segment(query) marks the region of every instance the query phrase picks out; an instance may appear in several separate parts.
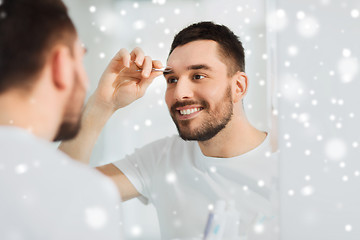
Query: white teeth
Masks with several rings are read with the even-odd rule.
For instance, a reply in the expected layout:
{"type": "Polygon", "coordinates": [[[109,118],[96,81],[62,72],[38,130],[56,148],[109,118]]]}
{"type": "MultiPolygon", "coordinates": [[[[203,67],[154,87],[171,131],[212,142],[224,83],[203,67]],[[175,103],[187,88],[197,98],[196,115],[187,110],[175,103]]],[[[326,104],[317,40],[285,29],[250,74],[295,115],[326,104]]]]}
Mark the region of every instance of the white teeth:
{"type": "Polygon", "coordinates": [[[200,108],[190,108],[192,109],[180,110],[181,115],[188,115],[193,113],[196,112],[200,111],[200,108]]]}

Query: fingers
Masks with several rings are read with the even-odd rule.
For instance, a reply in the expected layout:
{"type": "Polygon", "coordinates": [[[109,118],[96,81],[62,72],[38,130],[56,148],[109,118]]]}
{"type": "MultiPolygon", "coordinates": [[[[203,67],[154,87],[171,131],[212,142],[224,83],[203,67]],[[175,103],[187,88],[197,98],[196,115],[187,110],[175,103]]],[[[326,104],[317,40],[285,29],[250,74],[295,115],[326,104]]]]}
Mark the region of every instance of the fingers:
{"type": "Polygon", "coordinates": [[[163,68],[163,63],[162,65],[161,61],[157,60],[153,60],[152,63],[152,64],[154,68],[159,68],[157,69],[163,68]]]}
{"type": "Polygon", "coordinates": [[[145,55],[141,48],[137,47],[133,49],[130,55],[131,55],[131,60],[139,67],[141,67],[142,66],[144,61],[145,55]]]}
{"type": "Polygon", "coordinates": [[[142,67],[142,77],[145,78],[149,78],[152,71],[152,61],[151,57],[147,56],[144,59],[144,61],[142,67]]]}
{"type": "Polygon", "coordinates": [[[130,59],[131,61],[130,55],[127,49],[123,48],[122,47],[118,53],[114,56],[113,61],[119,62],[123,62],[122,63],[124,66],[129,68],[130,66],[130,59]]]}

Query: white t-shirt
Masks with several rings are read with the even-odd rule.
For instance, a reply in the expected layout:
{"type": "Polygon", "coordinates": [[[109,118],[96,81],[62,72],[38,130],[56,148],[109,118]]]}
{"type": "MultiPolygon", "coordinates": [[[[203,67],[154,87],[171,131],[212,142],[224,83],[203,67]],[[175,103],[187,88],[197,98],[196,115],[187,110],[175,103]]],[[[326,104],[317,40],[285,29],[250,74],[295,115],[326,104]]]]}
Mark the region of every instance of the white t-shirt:
{"type": "Polygon", "coordinates": [[[178,135],[162,139],[148,145],[119,161],[112,163],[126,175],[141,195],[140,200],[154,204],[158,215],[162,239],[166,240],[173,239],[201,239],[205,228],[210,208],[216,204],[216,200],[235,201],[235,206],[240,215],[239,229],[242,239],[262,239],[271,240],[278,239],[278,209],[277,172],[278,166],[276,154],[272,154],[270,149],[270,136],[266,137],[265,141],[256,148],[240,156],[229,158],[216,158],[204,156],[196,141],[183,141],[178,135]]]}
{"type": "Polygon", "coordinates": [[[38,138],[20,128],[0,126],[0,240],[101,240],[105,239],[122,240],[119,211],[120,198],[115,186],[110,180],[95,170],[74,161],[46,141],[38,138]]]}

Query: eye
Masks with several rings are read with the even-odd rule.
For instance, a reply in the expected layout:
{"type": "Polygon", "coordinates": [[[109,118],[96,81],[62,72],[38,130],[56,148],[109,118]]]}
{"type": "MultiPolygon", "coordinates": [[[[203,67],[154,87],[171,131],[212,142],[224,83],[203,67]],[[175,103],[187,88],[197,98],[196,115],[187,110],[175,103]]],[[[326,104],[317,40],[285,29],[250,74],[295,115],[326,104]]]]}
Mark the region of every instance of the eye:
{"type": "Polygon", "coordinates": [[[174,77],[169,77],[167,80],[167,82],[168,84],[177,83],[178,79],[177,79],[174,77]]]}
{"type": "Polygon", "coordinates": [[[193,77],[194,80],[199,80],[205,78],[205,76],[199,74],[195,74],[193,77]]]}

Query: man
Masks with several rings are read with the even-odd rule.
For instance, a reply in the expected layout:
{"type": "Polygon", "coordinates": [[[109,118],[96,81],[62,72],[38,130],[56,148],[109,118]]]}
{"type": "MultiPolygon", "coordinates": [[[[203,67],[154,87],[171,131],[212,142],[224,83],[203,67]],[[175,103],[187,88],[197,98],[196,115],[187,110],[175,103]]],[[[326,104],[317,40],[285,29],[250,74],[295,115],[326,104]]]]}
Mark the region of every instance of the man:
{"type": "MultiPolygon", "coordinates": [[[[244,50],[236,35],[226,27],[209,22],[200,22],[187,27],[176,35],[171,48],[164,75],[167,82],[166,101],[170,113],[180,135],[159,140],[138,150],[134,154],[114,163],[99,167],[101,171],[113,179],[117,186],[124,201],[136,197],[144,201],[153,203],[157,211],[160,224],[162,239],[198,239],[202,238],[209,210],[213,208],[217,200],[233,201],[240,214],[239,226],[240,234],[243,238],[254,239],[277,239],[276,218],[276,193],[274,189],[276,178],[276,159],[270,157],[269,136],[264,132],[257,130],[248,122],[241,103],[248,89],[248,79],[245,73],[244,50]]],[[[84,127],[76,139],[62,144],[60,148],[75,158],[85,162],[89,160],[91,150],[102,128],[108,119],[116,110],[129,104],[139,96],[138,92],[143,93],[148,81],[112,82],[103,80],[87,105],[83,119],[84,127]]],[[[131,55],[123,49],[120,54],[127,65],[131,55]]],[[[141,49],[135,49],[132,54],[138,56],[138,60],[144,59],[141,49]]],[[[131,73],[131,67],[120,73],[113,71],[121,77],[131,73]]]]}
{"type": "MultiPolygon", "coordinates": [[[[80,117],[88,81],[82,62],[84,50],[80,43],[74,26],[67,13],[67,9],[60,0],[2,0],[0,4],[0,153],[0,240],[25,239],[47,240],[74,239],[121,239],[121,229],[118,206],[120,198],[115,186],[109,179],[99,172],[85,165],[77,163],[51,145],[50,141],[69,139],[75,136],[79,129],[80,117]]],[[[140,61],[139,66],[144,64],[140,61]]]]}

